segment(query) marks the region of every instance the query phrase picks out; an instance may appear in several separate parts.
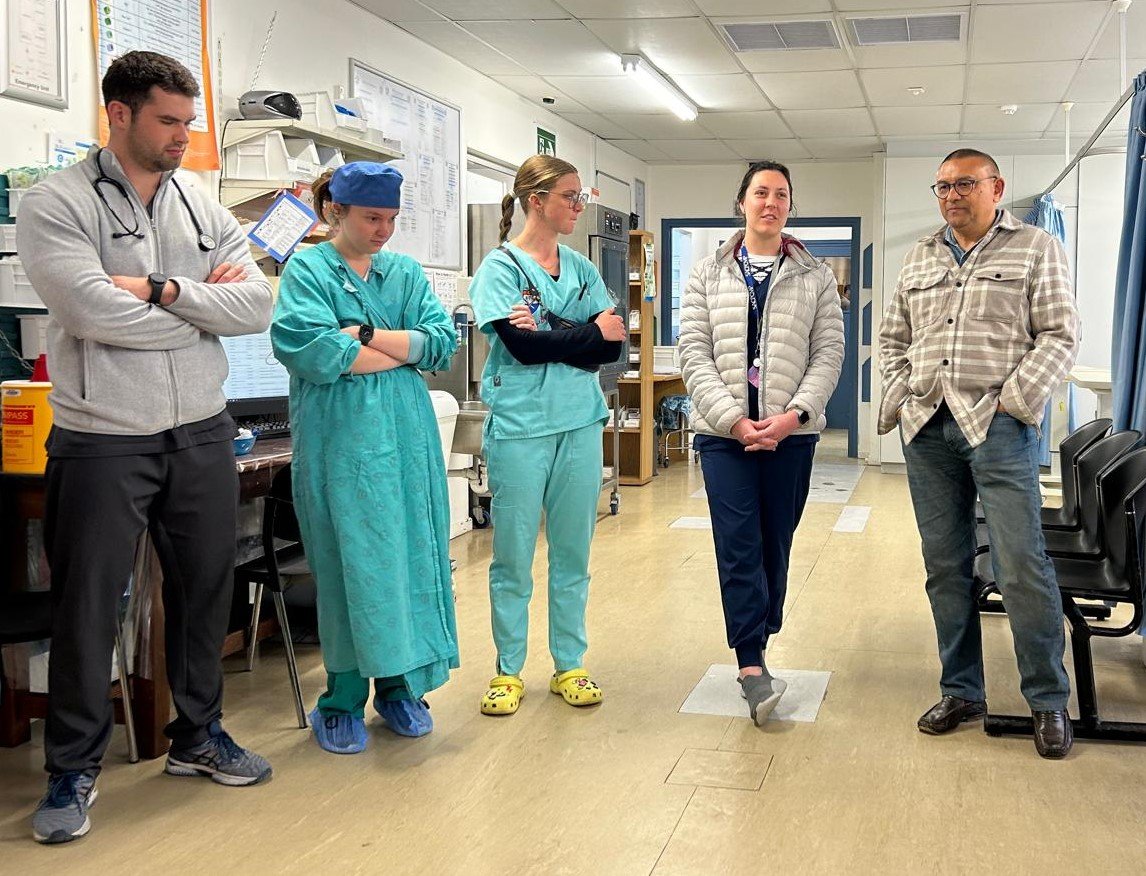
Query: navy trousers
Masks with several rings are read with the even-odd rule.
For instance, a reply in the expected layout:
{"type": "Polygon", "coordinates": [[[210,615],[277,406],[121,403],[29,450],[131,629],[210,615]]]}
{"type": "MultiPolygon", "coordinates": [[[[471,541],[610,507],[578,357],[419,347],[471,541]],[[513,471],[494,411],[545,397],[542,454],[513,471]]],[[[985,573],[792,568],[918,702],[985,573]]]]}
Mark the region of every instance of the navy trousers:
{"type": "Polygon", "coordinates": [[[767,639],[781,629],[792,538],[803,512],[808,493],[817,436],[792,436],[780,443],[775,451],[747,451],[737,440],[697,434],[693,448],[699,452],[709,505],[729,647],[735,650],[739,666],[760,666],[767,639]]]}

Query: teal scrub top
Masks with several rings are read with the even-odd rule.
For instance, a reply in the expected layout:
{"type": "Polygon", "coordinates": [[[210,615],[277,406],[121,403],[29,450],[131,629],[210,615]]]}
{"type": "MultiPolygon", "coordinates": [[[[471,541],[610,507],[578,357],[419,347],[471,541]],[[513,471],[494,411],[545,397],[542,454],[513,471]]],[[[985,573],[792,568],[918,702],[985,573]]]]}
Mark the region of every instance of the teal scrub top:
{"type": "Polygon", "coordinates": [[[470,294],[478,326],[490,342],[490,352],[482,377],[481,397],[492,413],[486,426],[490,437],[511,439],[546,436],[606,421],[608,413],[597,374],[562,363],[520,364],[504,346],[491,323],[508,317],[514,304],[530,304],[540,332],[552,330],[546,319],[550,313],[579,324],[587,323],[590,317],[616,305],[595,266],[581,253],[559,244],[559,279],[553,279],[531,256],[512,244],[505,243],[521,265],[520,269],[507,254],[495,249],[484,258],[471,283],[470,294]],[[531,300],[523,269],[540,294],[540,300],[531,300]]]}

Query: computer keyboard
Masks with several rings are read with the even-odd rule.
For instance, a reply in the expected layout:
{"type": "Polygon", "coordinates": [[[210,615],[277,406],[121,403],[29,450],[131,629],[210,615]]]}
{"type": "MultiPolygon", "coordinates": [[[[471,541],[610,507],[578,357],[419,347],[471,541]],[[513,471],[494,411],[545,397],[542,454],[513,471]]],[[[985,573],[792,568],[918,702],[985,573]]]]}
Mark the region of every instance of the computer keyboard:
{"type": "Polygon", "coordinates": [[[290,425],[288,420],[275,420],[256,418],[237,418],[236,427],[249,429],[259,437],[267,438],[290,437],[290,425]]]}

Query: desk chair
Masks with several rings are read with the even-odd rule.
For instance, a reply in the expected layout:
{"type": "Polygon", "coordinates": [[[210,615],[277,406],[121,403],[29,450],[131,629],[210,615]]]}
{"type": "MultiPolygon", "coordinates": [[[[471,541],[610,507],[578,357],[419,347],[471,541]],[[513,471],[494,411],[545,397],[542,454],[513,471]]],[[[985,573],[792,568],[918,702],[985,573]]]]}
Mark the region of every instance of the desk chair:
{"type": "Polygon", "coordinates": [[[295,583],[311,577],[294,508],[291,484],[291,467],[289,463],[274,476],[269,493],[264,500],[262,531],[263,556],[235,567],[236,587],[255,586],[247,647],[247,670],[252,672],[257,648],[257,634],[261,605],[265,588],[271,591],[277,618],[283,637],[299,728],[305,729],[308,725],[303,706],[297,665],[282,591],[295,583]]]}
{"type": "MultiPolygon", "coordinates": [[[[0,596],[0,697],[7,698],[14,696],[14,691],[7,683],[3,668],[3,655],[2,646],[29,643],[52,638],[51,617],[52,613],[51,594],[47,591],[13,593],[0,596]]],[[[121,692],[129,759],[130,763],[137,763],[139,759],[128,680],[129,675],[122,633],[122,622],[117,619],[115,635],[115,646],[118,682],[121,692]]]]}

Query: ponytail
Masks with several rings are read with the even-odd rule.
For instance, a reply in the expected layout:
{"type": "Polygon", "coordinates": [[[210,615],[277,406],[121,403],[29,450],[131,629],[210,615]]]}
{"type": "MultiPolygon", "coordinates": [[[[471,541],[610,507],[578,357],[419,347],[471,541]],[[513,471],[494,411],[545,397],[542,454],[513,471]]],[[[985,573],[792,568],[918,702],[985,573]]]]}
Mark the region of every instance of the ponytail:
{"type": "Polygon", "coordinates": [[[507,239],[511,228],[515,197],[513,193],[504,196],[501,203],[502,211],[502,216],[499,227],[499,242],[504,243],[507,239]]]}
{"type": "Polygon", "coordinates": [[[337,225],[337,217],[327,217],[326,212],[327,206],[333,203],[329,190],[329,186],[334,170],[327,170],[312,183],[313,208],[320,221],[326,222],[331,225],[337,225]]]}

